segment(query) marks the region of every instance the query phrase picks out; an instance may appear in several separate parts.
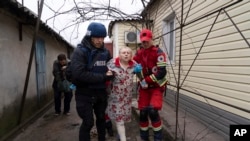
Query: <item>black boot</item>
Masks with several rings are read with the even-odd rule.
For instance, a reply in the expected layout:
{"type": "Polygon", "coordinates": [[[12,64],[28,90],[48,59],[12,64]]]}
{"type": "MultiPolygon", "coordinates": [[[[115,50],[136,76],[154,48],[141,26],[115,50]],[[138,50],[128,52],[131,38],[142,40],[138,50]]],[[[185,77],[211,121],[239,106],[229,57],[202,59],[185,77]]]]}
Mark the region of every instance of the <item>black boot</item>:
{"type": "Polygon", "coordinates": [[[162,129],[158,130],[160,131],[154,131],[154,141],[162,141],[163,137],[162,133],[162,129]]]}
{"type": "Polygon", "coordinates": [[[149,131],[147,130],[140,130],[140,136],[142,141],[149,141],[149,131]]]}

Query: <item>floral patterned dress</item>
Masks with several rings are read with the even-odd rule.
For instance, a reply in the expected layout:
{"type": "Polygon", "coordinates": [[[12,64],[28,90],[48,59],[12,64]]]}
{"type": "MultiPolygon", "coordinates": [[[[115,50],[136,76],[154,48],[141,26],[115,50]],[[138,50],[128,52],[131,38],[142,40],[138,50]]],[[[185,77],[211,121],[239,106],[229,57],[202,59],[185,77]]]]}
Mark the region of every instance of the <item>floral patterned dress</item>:
{"type": "Polygon", "coordinates": [[[108,105],[106,111],[106,112],[113,121],[114,119],[117,123],[123,120],[125,122],[129,122],[131,119],[131,112],[132,100],[133,80],[134,73],[133,72],[133,68],[137,62],[133,61],[129,61],[129,66],[124,70],[121,66],[118,58],[109,61],[107,65],[109,69],[109,70],[113,71],[115,77],[114,78],[111,83],[111,91],[108,100],[108,105]]]}

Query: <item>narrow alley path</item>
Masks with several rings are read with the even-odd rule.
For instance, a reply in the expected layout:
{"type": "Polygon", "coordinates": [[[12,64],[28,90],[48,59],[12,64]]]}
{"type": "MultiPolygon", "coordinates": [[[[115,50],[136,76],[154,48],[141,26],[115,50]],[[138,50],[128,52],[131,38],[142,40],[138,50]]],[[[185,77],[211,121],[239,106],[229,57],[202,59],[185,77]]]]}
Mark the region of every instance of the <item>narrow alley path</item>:
{"type": "MultiPolygon", "coordinates": [[[[75,100],[73,96],[71,104],[71,113],[69,116],[63,115],[55,116],[54,113],[54,107],[52,107],[43,115],[38,119],[31,125],[25,129],[17,136],[15,138],[13,141],[35,141],[33,140],[40,141],[78,141],[78,135],[81,122],[81,119],[78,117],[75,106],[75,100]]],[[[127,124],[126,123],[127,139],[129,141],[136,141],[139,137],[139,128],[138,123],[136,120],[135,115],[134,115],[131,122],[127,124]]],[[[92,137],[92,141],[97,141],[97,135],[95,131],[96,131],[94,126],[93,130],[94,129],[92,133],[94,133],[92,137]]],[[[115,132],[115,136],[113,137],[108,137],[107,135],[107,141],[116,141],[116,130],[115,132]]],[[[113,128],[115,129],[114,125],[113,128]]]]}
{"type": "MultiPolygon", "coordinates": [[[[67,116],[65,115],[54,116],[54,105],[45,113],[38,119],[25,129],[11,141],[72,141],[78,141],[78,137],[81,120],[77,114],[75,104],[75,99],[73,96],[71,104],[71,115],[67,116]]],[[[178,133],[178,141],[185,138],[185,141],[221,141],[225,140],[223,137],[212,131],[192,117],[187,115],[180,111],[179,116],[179,124],[178,122],[179,131],[182,132],[185,126],[185,137],[183,137],[182,133],[178,133]]],[[[175,109],[169,106],[168,104],[164,103],[163,105],[163,109],[160,113],[164,123],[163,128],[165,129],[163,133],[164,138],[163,141],[169,141],[173,140],[169,135],[173,138],[175,134],[175,109]]],[[[126,131],[127,141],[140,141],[139,136],[138,111],[134,109],[131,123],[126,123],[126,131]]],[[[117,141],[116,136],[117,132],[113,123],[114,137],[110,137],[107,135],[106,141],[117,141]]],[[[94,126],[92,133],[92,141],[98,141],[97,138],[96,129],[94,126]]],[[[132,106],[136,108],[137,106],[136,98],[133,98],[132,106]]],[[[150,141],[153,141],[153,134],[150,129],[150,141]]]]}

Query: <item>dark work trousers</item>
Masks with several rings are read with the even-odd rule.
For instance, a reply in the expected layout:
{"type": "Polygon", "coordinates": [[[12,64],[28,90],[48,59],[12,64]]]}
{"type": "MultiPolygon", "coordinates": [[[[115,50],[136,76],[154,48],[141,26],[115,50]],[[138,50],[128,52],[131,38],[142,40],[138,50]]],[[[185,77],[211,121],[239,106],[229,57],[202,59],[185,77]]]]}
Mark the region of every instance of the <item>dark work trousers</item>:
{"type": "MultiPolygon", "coordinates": [[[[61,107],[62,93],[64,92],[59,91],[58,89],[54,89],[54,95],[55,111],[57,113],[61,113],[61,107]]],[[[64,110],[64,111],[62,112],[67,113],[70,111],[70,103],[73,95],[72,92],[66,92],[68,93],[64,93],[64,110]]]]}
{"type": "Polygon", "coordinates": [[[94,125],[94,117],[93,112],[94,112],[96,119],[96,124],[98,135],[98,141],[105,141],[105,112],[107,105],[107,97],[106,90],[104,89],[91,89],[93,90],[87,89],[89,90],[83,91],[76,90],[75,96],[76,102],[76,107],[78,114],[81,118],[82,122],[79,133],[79,141],[90,141],[90,133],[91,129],[94,125]]]}

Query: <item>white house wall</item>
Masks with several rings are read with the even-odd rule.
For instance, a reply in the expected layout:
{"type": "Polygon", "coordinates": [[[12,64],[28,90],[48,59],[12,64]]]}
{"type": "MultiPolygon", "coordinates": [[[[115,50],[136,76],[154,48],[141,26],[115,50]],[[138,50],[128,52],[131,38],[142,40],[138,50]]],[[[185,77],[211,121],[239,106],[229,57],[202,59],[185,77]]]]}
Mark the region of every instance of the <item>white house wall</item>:
{"type": "MultiPolygon", "coordinates": [[[[1,28],[0,37],[0,55],[1,59],[0,64],[1,68],[0,69],[0,76],[1,80],[6,80],[0,82],[0,87],[1,93],[3,97],[1,98],[0,107],[7,105],[11,103],[18,97],[20,98],[23,91],[24,83],[26,75],[29,59],[29,55],[32,43],[33,35],[34,28],[28,25],[23,25],[23,37],[22,41],[19,41],[18,25],[11,17],[4,14],[0,13],[0,24],[1,28]]],[[[47,88],[51,88],[53,78],[52,73],[52,69],[53,61],[57,59],[57,55],[60,53],[66,53],[66,47],[61,43],[53,37],[53,35],[49,36],[44,33],[40,32],[39,37],[45,41],[46,55],[46,66],[47,68],[46,72],[47,88]]],[[[33,60],[30,77],[28,90],[26,95],[28,96],[36,94],[36,86],[35,61],[34,57],[33,60]]]]}
{"type": "MultiPolygon", "coordinates": [[[[18,23],[16,17],[9,13],[3,10],[0,10],[0,80],[0,115],[1,131],[0,138],[8,132],[17,125],[18,115],[20,111],[21,103],[27,71],[29,59],[32,43],[34,32],[34,27],[28,24],[22,24],[22,41],[19,40],[19,28],[18,23]]],[[[66,44],[56,39],[55,35],[46,33],[43,31],[39,31],[38,37],[44,41],[45,45],[45,61],[46,69],[45,76],[46,84],[44,93],[42,95],[47,98],[41,103],[38,102],[37,82],[36,73],[36,63],[35,52],[33,58],[27,92],[25,100],[25,105],[23,113],[24,117],[31,117],[35,113],[43,106],[53,99],[53,95],[52,84],[53,80],[52,69],[53,61],[57,59],[57,55],[61,53],[67,54],[66,44]],[[40,107],[38,106],[40,103],[40,107]]],[[[22,121],[26,120],[28,118],[23,118],[22,121]]]]}
{"type": "Polygon", "coordinates": [[[46,50],[46,80],[47,88],[50,89],[52,88],[52,83],[54,78],[52,74],[53,68],[53,63],[56,59],[57,61],[57,56],[61,53],[67,55],[67,50],[66,46],[56,39],[54,35],[49,36],[44,33],[40,34],[41,35],[42,35],[46,45],[45,44],[46,50]]]}
{"type": "MultiPolygon", "coordinates": [[[[23,40],[21,43],[19,40],[18,28],[18,24],[10,18],[4,14],[0,13],[0,21],[1,19],[0,25],[1,29],[0,36],[0,67],[1,65],[0,72],[0,77],[2,81],[0,81],[1,102],[0,103],[0,113],[2,112],[2,108],[12,103],[18,98],[20,99],[23,91],[25,78],[28,64],[30,48],[31,48],[32,35],[30,35],[29,31],[23,31],[23,40]]],[[[36,94],[36,81],[35,77],[31,77],[30,80],[29,88],[27,92],[29,97],[30,94],[36,94]]],[[[34,60],[31,71],[31,76],[35,76],[34,60]]]]}

